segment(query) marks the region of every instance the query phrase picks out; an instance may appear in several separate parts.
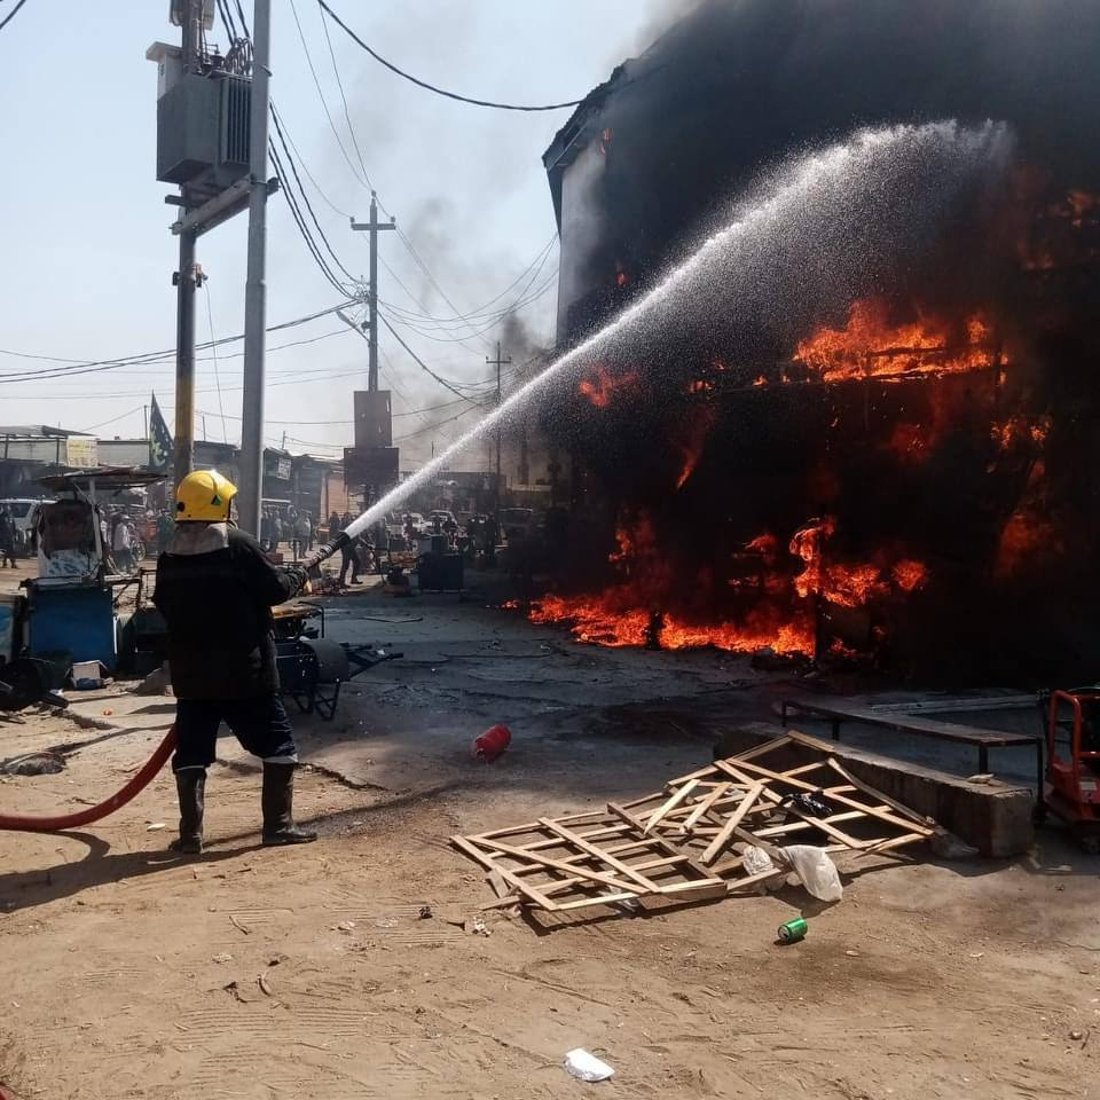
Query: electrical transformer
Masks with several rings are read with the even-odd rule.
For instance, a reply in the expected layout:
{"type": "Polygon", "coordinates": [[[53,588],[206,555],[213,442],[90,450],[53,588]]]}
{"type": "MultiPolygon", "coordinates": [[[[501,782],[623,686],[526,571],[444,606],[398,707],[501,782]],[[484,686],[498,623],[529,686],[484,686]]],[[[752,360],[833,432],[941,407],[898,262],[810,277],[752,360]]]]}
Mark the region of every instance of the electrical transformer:
{"type": "Polygon", "coordinates": [[[157,179],[163,182],[204,188],[214,192],[223,190],[248,174],[249,164],[251,83],[248,78],[217,71],[205,75],[185,72],[166,89],[157,101],[157,179]]]}

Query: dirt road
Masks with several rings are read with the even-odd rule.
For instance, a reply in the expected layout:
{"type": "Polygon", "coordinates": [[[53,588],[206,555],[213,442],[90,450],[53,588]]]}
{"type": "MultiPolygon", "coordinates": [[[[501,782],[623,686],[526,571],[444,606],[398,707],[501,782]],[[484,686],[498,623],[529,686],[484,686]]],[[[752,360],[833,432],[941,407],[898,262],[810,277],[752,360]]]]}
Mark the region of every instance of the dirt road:
{"type": "MultiPolygon", "coordinates": [[[[488,937],[462,927],[492,895],[479,869],[448,847],[445,838],[643,792],[708,755],[706,740],[651,702],[620,722],[622,699],[655,697],[695,675],[703,692],[717,674],[715,661],[567,649],[539,658],[546,634],[493,638],[480,613],[464,611],[471,637],[455,638],[429,614],[422,645],[371,682],[357,681],[331,727],[299,720],[306,755],[325,767],[300,773],[298,812],[324,834],[316,845],[283,851],[258,848],[258,771],[231,741],[223,741],[208,786],[208,853],[199,860],[176,859],[163,850],[175,823],[174,789],[167,773],[119,814],[74,836],[0,833],[0,971],[3,975],[0,1078],[22,1100],[217,1098],[571,1098],[601,1090],[623,1097],[1005,1098],[1095,1095],[1093,1056],[1100,1038],[1100,938],[1095,921],[1098,861],[1075,853],[1047,834],[1039,851],[1015,864],[882,862],[850,865],[842,903],[823,909],[794,887],[774,896],[733,899],[649,917],[623,915],[550,930],[487,911],[488,937]],[[492,767],[476,767],[465,752],[469,736],[505,707],[505,690],[527,694],[503,711],[518,731],[512,750],[492,767]],[[617,1069],[610,1086],[583,1085],[565,1074],[561,1057],[581,1045],[617,1069]],[[808,938],[792,948],[774,946],[775,927],[802,911],[811,918],[808,938]],[[462,665],[475,634],[502,659],[462,665]]],[[[0,779],[0,807],[21,813],[73,808],[116,790],[160,738],[171,700],[132,702],[122,733],[75,728],[60,717],[0,726],[0,758],[75,739],[103,738],[72,755],[61,774],[0,779]]],[[[123,702],[104,698],[83,705],[122,723],[123,702]]]]}

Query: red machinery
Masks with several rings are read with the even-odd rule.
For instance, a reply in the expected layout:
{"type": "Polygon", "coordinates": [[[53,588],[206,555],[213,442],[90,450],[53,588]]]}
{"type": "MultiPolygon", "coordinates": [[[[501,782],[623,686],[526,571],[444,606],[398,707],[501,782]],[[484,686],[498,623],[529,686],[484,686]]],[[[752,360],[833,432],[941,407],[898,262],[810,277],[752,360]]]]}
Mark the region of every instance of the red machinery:
{"type": "Polygon", "coordinates": [[[1043,794],[1045,807],[1069,824],[1074,835],[1089,853],[1100,853],[1100,687],[1051,692],[1047,728],[1047,763],[1043,794]]]}

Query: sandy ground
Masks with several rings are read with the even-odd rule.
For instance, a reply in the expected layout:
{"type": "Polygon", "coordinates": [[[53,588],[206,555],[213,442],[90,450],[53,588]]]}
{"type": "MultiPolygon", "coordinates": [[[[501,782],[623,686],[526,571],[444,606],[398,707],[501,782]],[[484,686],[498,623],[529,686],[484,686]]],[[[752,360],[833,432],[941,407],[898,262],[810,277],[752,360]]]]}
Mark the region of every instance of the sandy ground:
{"type": "MultiPolygon", "coordinates": [[[[254,762],[226,739],[208,785],[208,854],[194,861],[164,852],[175,818],[172,778],[164,773],[135,801],[104,822],[67,835],[0,833],[0,965],[3,973],[0,1078],[19,1098],[145,1098],[578,1097],[597,1089],[625,1097],[1045,1097],[1089,1095],[1100,1016],[1100,937],[1095,922],[1097,861],[1076,853],[1047,832],[1035,852],[1018,862],[937,864],[916,851],[911,860],[850,866],[841,903],[825,909],[797,889],[648,916],[616,916],[548,928],[495,911],[484,914],[490,936],[467,933],[462,924],[492,897],[478,868],[447,847],[446,838],[648,791],[707,758],[713,729],[739,715],[758,717],[782,685],[730,657],[600,651],[574,645],[555,632],[452,598],[392,601],[371,594],[328,603],[330,636],[402,648],[406,655],[350,684],[335,722],[299,719],[303,754],[314,765],[299,775],[298,816],[323,832],[317,845],[281,851],[258,848],[258,773],[254,762]],[[489,768],[469,760],[468,740],[498,718],[513,725],[514,748],[489,768]],[[579,1084],[560,1067],[564,1053],[580,1045],[617,1069],[609,1085],[579,1084]],[[811,919],[808,939],[787,949],[773,944],[777,925],[801,912],[811,919]]],[[[171,715],[171,701],[107,691],[77,702],[85,729],[69,718],[31,715],[21,724],[0,723],[0,758],[85,740],[61,774],[0,779],[0,810],[33,814],[77,808],[118,788],[158,741],[171,715]]]]}

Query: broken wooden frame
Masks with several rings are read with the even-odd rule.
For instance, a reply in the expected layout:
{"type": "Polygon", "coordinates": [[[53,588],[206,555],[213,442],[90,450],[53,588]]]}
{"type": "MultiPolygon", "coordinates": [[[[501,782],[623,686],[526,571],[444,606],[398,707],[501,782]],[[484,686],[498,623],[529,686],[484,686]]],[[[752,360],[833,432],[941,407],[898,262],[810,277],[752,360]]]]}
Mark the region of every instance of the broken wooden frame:
{"type": "Polygon", "coordinates": [[[644,898],[694,902],[719,897],[784,873],[786,864],[753,875],[745,871],[743,849],[751,843],[776,857],[780,846],[793,843],[820,846],[831,852],[884,853],[931,837],[935,824],[859,780],[811,740],[789,730],[781,737],[668,782],[663,790],[626,803],[608,803],[605,810],[553,818],[474,835],[451,837],[453,845],[501,879],[510,892],[492,905],[527,903],[557,913],[602,906],[634,903],[644,898]],[[781,766],[793,749],[817,754],[817,759],[791,767],[781,766]],[[811,795],[813,806],[795,799],[798,795],[811,795]]]}

